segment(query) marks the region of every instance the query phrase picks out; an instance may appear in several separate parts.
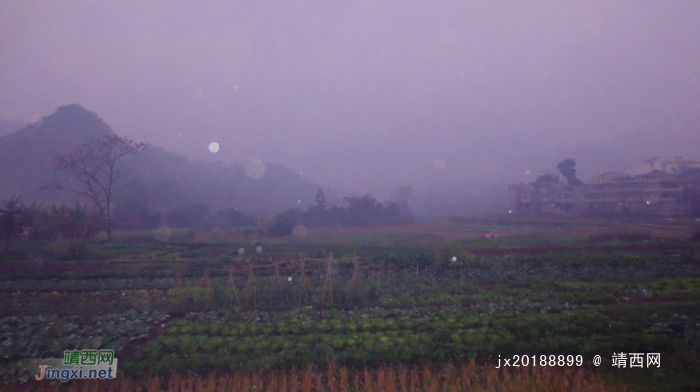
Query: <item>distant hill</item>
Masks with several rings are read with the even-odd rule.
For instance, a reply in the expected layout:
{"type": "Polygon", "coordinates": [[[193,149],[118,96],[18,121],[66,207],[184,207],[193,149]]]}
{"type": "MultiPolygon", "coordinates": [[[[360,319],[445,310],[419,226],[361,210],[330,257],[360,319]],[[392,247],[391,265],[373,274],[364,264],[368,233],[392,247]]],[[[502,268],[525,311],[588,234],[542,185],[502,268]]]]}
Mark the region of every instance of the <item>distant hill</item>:
{"type": "MultiPolygon", "coordinates": [[[[190,162],[186,157],[177,155],[159,147],[150,146],[132,162],[133,176],[122,185],[127,188],[118,195],[114,209],[121,214],[123,218],[132,221],[147,221],[150,213],[162,214],[171,209],[196,204],[206,205],[213,211],[231,208],[236,208],[246,213],[269,217],[284,210],[300,206],[298,200],[304,200],[307,205],[310,200],[314,200],[318,185],[303,180],[289,169],[279,164],[266,164],[264,177],[257,179],[250,178],[245,174],[244,165],[240,163],[229,165],[207,162],[190,162]]],[[[116,225],[120,227],[120,220],[116,219],[116,225]]],[[[136,225],[123,223],[131,227],[136,225]]]]}
{"type": "Polygon", "coordinates": [[[98,137],[112,133],[112,129],[95,114],[86,110],[82,106],[74,104],[61,107],[53,114],[16,132],[0,137],[0,199],[4,199],[14,194],[22,195],[24,202],[36,200],[45,201],[68,201],[73,199],[71,195],[49,195],[38,190],[56,177],[53,167],[53,160],[56,155],[62,154],[94,137],[98,137]]]}
{"type": "Polygon", "coordinates": [[[20,129],[24,126],[13,122],[12,122],[1,120],[0,121],[0,136],[8,134],[15,132],[20,129]]]}
{"type": "MultiPolygon", "coordinates": [[[[144,226],[138,215],[163,214],[169,210],[192,204],[204,204],[213,211],[234,207],[244,212],[268,216],[289,208],[298,206],[298,200],[312,201],[318,186],[300,178],[286,167],[276,164],[266,164],[264,177],[256,180],[247,176],[241,163],[230,165],[202,162],[190,162],[186,157],[177,155],[155,146],[148,146],[144,153],[128,161],[132,175],[121,182],[115,194],[115,220],[122,226],[144,226]]],[[[112,129],[94,113],[76,104],[61,107],[53,114],[16,132],[0,137],[0,201],[14,194],[22,195],[22,201],[27,204],[36,201],[47,203],[76,201],[75,195],[66,193],[42,191],[41,187],[60,177],[54,169],[53,162],[55,157],[83,144],[90,139],[113,133],[112,129]]]]}

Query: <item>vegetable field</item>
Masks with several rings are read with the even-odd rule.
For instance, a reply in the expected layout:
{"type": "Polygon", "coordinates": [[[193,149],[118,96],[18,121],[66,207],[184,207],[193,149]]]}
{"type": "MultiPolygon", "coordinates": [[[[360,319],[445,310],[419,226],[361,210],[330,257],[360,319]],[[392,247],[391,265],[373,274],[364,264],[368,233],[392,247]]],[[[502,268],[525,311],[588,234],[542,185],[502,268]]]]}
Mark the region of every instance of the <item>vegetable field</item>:
{"type": "MultiPolygon", "coordinates": [[[[149,385],[186,382],[191,386],[230,382],[235,377],[268,390],[374,390],[389,377],[397,390],[458,390],[469,373],[474,387],[485,387],[490,382],[528,383],[528,377],[536,377],[545,384],[579,377],[579,390],[657,390],[691,390],[700,386],[700,246],[682,231],[674,236],[591,236],[560,235],[548,243],[538,234],[525,234],[517,227],[517,235],[488,238],[439,238],[423,243],[393,239],[368,243],[329,240],[327,232],[316,243],[313,238],[263,241],[264,253],[238,257],[237,250],[252,244],[203,238],[169,242],[131,239],[109,243],[23,244],[13,253],[3,254],[0,263],[0,376],[8,389],[73,388],[79,381],[63,386],[34,381],[23,364],[31,358],[61,358],[65,349],[114,349],[119,361],[118,381],[124,390],[146,390],[149,385]],[[584,363],[545,368],[497,369],[499,359],[517,355],[581,357],[584,363]],[[611,356],[618,353],[660,353],[661,367],[636,369],[612,367],[611,356]],[[425,372],[434,371],[437,389],[424,387],[425,372]],[[601,366],[592,365],[595,354],[603,357],[601,366]],[[281,389],[282,378],[289,389],[281,389]]],[[[462,232],[475,225],[460,225],[462,232]]]]}

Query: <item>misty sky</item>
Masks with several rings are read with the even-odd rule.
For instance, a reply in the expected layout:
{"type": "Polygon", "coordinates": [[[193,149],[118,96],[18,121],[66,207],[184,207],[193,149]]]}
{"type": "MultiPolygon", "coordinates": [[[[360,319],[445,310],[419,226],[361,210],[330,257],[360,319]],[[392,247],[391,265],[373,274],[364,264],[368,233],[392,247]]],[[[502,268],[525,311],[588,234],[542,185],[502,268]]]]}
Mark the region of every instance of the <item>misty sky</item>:
{"type": "Polygon", "coordinates": [[[394,186],[414,185],[422,205],[466,210],[480,198],[493,196],[508,183],[533,180],[538,173],[551,170],[566,157],[576,158],[582,179],[603,171],[621,169],[655,155],[700,158],[700,11],[699,1],[586,0],[582,1],[412,1],[367,0],[299,1],[183,1],[1,0],[0,5],[0,120],[24,124],[54,112],[58,106],[77,102],[100,115],[117,133],[158,145],[196,160],[244,161],[253,158],[282,163],[308,179],[341,192],[372,193],[383,199],[394,186]],[[221,145],[214,155],[207,148],[213,140],[221,145]]]}

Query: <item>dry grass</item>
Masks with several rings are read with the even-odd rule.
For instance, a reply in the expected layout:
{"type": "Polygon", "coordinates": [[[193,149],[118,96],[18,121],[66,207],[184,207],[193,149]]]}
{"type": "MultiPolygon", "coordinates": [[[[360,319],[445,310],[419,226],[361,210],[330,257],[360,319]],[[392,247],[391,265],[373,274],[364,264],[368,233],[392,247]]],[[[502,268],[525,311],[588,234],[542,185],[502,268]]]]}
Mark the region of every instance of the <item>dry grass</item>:
{"type": "Polygon", "coordinates": [[[21,392],[29,391],[84,392],[98,391],[117,392],[154,392],[158,391],[183,392],[267,391],[272,392],[346,392],[350,391],[383,392],[423,391],[430,392],[469,391],[499,391],[506,392],[527,391],[550,392],[627,391],[624,386],[610,384],[597,375],[588,373],[581,369],[530,367],[526,368],[496,369],[492,366],[479,367],[473,363],[436,367],[429,365],[420,368],[392,367],[383,367],[373,370],[354,371],[345,367],[330,366],[325,370],[310,370],[276,371],[252,373],[238,372],[227,375],[210,374],[206,377],[175,375],[162,379],[156,377],[136,382],[130,379],[71,381],[66,385],[31,382],[21,386],[8,386],[3,390],[21,392]]]}

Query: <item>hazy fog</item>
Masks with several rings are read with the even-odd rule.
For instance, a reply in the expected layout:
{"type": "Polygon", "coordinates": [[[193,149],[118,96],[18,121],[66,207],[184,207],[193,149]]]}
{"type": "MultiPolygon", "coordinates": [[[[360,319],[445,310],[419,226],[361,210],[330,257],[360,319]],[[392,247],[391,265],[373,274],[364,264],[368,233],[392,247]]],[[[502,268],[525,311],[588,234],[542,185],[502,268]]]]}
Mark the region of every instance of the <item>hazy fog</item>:
{"type": "Polygon", "coordinates": [[[76,102],[99,114],[117,133],[158,145],[196,160],[246,161],[251,158],[283,163],[304,177],[339,192],[371,193],[384,200],[393,186],[412,185],[417,191],[416,209],[441,212],[464,211],[488,204],[503,194],[508,183],[533,180],[538,173],[552,170],[564,157],[576,158],[580,177],[623,168],[655,155],[700,157],[700,1],[534,1],[396,1],[380,0],[288,1],[179,1],[1,0],[0,5],[0,121],[22,125],[53,112],[58,106],[76,102]],[[207,147],[214,140],[221,146],[215,155],[207,147]]]}

